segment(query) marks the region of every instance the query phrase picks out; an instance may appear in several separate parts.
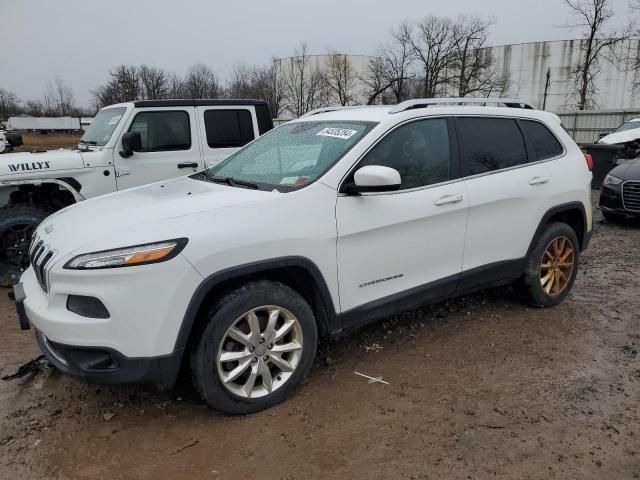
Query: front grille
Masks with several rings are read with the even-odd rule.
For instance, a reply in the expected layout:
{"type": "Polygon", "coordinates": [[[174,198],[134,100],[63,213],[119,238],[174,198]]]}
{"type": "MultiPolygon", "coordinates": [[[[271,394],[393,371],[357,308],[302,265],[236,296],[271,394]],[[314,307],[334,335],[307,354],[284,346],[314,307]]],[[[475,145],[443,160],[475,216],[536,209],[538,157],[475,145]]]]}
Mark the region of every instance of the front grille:
{"type": "Polygon", "coordinates": [[[633,211],[640,211],[640,181],[627,181],[623,183],[622,194],[622,202],[624,208],[633,211]]]}
{"type": "Polygon", "coordinates": [[[47,272],[46,268],[53,257],[55,253],[48,244],[45,244],[43,240],[39,240],[35,235],[29,252],[30,256],[30,262],[37,280],[40,286],[44,292],[48,292],[47,276],[47,272]]]}

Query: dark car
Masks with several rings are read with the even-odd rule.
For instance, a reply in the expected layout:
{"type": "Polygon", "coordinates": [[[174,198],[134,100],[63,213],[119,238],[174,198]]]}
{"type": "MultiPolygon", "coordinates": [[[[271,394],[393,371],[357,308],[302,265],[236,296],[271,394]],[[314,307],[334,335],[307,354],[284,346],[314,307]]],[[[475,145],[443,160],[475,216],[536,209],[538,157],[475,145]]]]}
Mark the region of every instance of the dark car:
{"type": "Polygon", "coordinates": [[[623,163],[611,170],[603,182],[600,199],[600,207],[605,218],[613,220],[622,218],[626,216],[633,216],[640,217],[640,158],[623,163]]]}

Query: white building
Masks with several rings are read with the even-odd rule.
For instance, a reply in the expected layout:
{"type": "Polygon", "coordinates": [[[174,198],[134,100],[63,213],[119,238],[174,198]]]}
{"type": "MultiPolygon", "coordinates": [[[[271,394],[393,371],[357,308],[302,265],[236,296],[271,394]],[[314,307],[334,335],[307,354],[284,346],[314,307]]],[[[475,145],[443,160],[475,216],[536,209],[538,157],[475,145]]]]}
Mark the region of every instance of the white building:
{"type": "MultiPolygon", "coordinates": [[[[542,108],[545,103],[545,87],[547,83],[547,76],[549,72],[549,85],[547,91],[545,109],[551,111],[558,112],[576,110],[576,99],[572,94],[575,89],[575,83],[571,76],[572,69],[579,64],[582,53],[579,40],[556,41],[529,43],[490,47],[493,56],[496,62],[497,71],[509,75],[511,82],[510,95],[516,97],[525,99],[533,103],[537,108],[542,108]]],[[[593,108],[600,110],[636,109],[640,107],[640,98],[632,92],[634,79],[638,80],[638,73],[629,71],[624,68],[625,60],[637,58],[640,45],[640,40],[632,39],[620,43],[616,48],[617,62],[612,62],[604,58],[600,61],[599,70],[595,83],[597,92],[593,108]]]]}

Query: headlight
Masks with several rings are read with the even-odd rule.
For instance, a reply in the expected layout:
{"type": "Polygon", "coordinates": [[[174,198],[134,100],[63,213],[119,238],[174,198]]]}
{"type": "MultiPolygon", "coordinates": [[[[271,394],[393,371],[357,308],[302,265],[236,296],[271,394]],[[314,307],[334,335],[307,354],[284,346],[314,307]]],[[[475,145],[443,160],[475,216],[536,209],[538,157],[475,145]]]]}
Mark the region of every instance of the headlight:
{"type": "Polygon", "coordinates": [[[178,255],[189,241],[185,238],[173,240],[102,251],[79,255],[75,257],[65,264],[64,269],[76,269],[80,270],[89,269],[98,269],[122,267],[155,263],[166,261],[178,255]]]}
{"type": "Polygon", "coordinates": [[[620,179],[611,175],[607,175],[604,180],[603,183],[603,185],[616,185],[620,184],[623,180],[620,179]]]}

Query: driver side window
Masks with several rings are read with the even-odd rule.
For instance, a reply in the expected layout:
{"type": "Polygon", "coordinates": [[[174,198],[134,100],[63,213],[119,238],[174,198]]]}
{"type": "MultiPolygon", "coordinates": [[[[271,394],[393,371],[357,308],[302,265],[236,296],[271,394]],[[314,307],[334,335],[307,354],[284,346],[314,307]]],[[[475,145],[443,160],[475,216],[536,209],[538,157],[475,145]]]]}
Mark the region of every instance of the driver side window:
{"type": "Polygon", "coordinates": [[[189,150],[191,147],[191,141],[189,115],[184,111],[150,111],[137,113],[128,131],[140,132],[142,144],[142,152],[174,151],[183,150],[189,150]]]}
{"type": "Polygon", "coordinates": [[[446,119],[435,118],[415,121],[399,127],[382,139],[365,157],[359,164],[358,168],[371,165],[385,166],[395,169],[400,173],[401,181],[400,190],[406,190],[444,182],[451,179],[451,154],[448,127],[446,119]]]}

